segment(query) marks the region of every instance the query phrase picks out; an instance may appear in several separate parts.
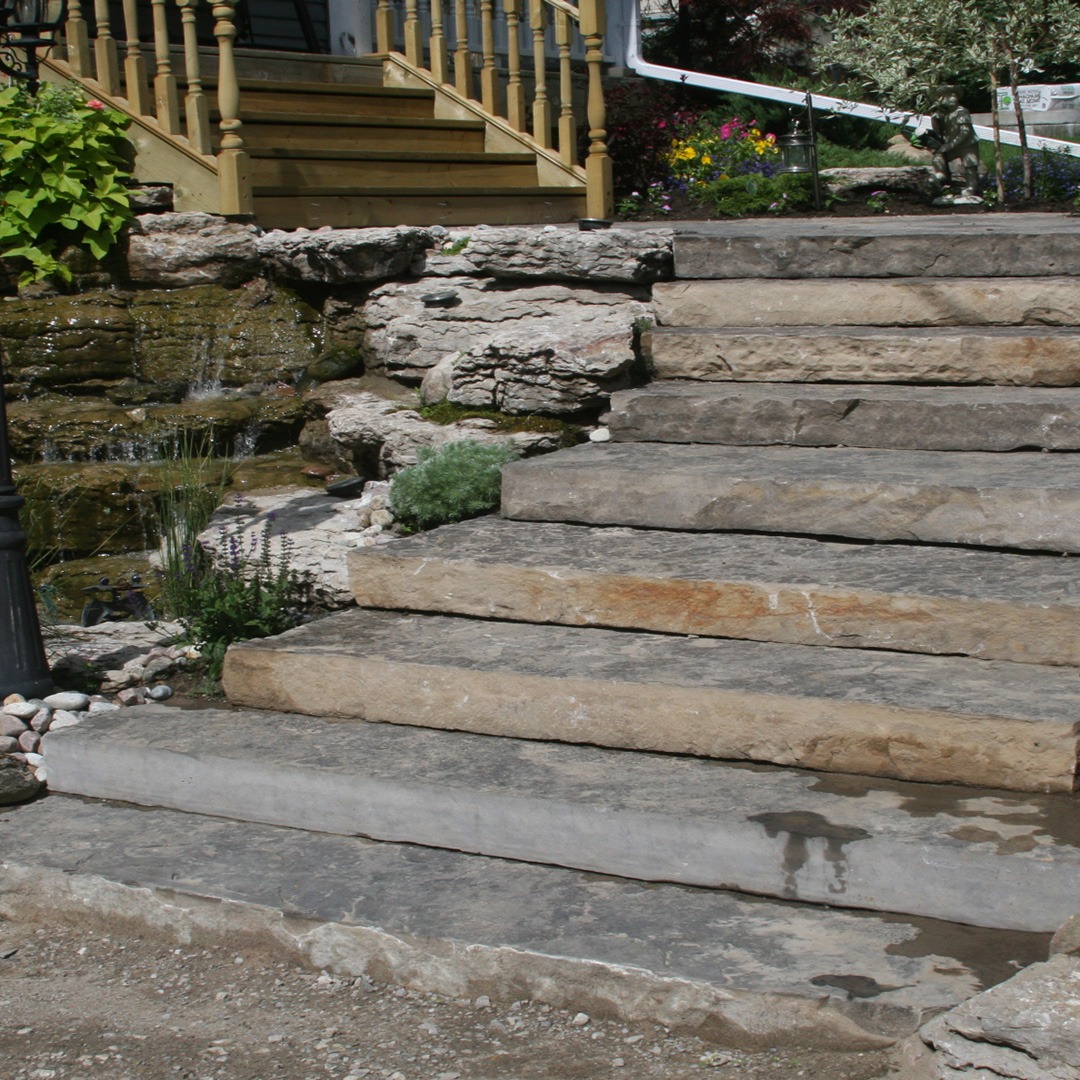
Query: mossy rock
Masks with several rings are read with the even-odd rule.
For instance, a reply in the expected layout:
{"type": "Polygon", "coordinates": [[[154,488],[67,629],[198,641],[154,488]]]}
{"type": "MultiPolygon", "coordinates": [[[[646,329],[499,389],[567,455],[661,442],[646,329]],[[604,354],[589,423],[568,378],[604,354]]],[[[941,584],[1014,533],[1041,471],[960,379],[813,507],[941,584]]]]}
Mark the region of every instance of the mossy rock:
{"type": "Polygon", "coordinates": [[[0,303],[0,332],[10,396],[33,394],[55,389],[75,389],[86,383],[121,379],[133,374],[136,334],[127,294],[95,291],[75,296],[55,296],[36,299],[7,299],[0,303]]]}
{"type": "Polygon", "coordinates": [[[194,387],[218,384],[235,387],[255,382],[294,381],[316,360],[320,351],[317,339],[318,312],[288,290],[259,281],[238,290],[209,285],[181,289],[128,292],[96,290],[76,295],[9,299],[0,304],[0,332],[11,397],[34,396],[57,389],[72,393],[106,393],[113,401],[138,401],[138,395],[124,399],[108,389],[129,382],[154,388],[149,394],[154,400],[180,400],[194,387]]]}
{"type": "Polygon", "coordinates": [[[138,461],[160,458],[179,443],[212,455],[263,453],[294,445],[304,417],[301,398],[263,395],[258,397],[218,397],[176,404],[123,407],[99,400],[39,399],[13,402],[9,408],[9,442],[12,458],[18,462],[138,461]]]}

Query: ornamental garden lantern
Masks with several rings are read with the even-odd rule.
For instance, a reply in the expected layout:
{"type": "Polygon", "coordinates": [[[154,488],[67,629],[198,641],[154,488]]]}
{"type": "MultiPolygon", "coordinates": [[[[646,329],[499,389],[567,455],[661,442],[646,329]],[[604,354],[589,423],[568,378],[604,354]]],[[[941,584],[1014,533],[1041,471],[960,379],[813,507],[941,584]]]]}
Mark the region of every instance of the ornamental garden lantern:
{"type": "Polygon", "coordinates": [[[56,43],[56,38],[66,19],[67,13],[67,0],[0,0],[0,73],[26,82],[30,93],[35,95],[39,86],[39,53],[47,51],[56,43]]]}
{"type": "Polygon", "coordinates": [[[794,119],[789,133],[779,136],[777,141],[780,149],[781,157],[780,173],[790,175],[811,175],[813,183],[815,209],[821,210],[820,187],[816,141],[813,118],[811,94],[807,94],[806,103],[807,125],[805,130],[798,118],[794,119]]]}

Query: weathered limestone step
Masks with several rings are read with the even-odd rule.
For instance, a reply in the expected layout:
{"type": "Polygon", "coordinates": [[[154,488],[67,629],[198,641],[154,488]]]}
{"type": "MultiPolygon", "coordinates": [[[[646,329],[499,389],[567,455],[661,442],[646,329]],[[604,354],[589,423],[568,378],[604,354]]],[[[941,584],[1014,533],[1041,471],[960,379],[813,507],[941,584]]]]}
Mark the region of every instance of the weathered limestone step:
{"type": "Polygon", "coordinates": [[[349,610],[270,639],[233,645],[226,657],[223,682],[228,700],[238,705],[499,735],[698,755],[904,779],[1048,792],[1073,790],[1080,733],[1080,683],[1074,670],[992,661],[665,635],[349,610]]]}
{"type": "Polygon", "coordinates": [[[798,537],[601,528],[545,522],[521,522],[491,515],[349,554],[350,586],[360,606],[581,626],[595,626],[804,644],[965,655],[1027,663],[1080,665],[1080,583],[1073,560],[956,548],[834,543],[798,537]]]}
{"type": "Polygon", "coordinates": [[[374,724],[350,724],[286,714],[148,706],[94,718],[44,739],[50,790],[315,831],[410,843],[656,881],[729,889],[814,903],[912,914],[983,926],[1052,933],[1075,912],[1080,871],[1080,809],[1072,795],[1038,796],[847,778],[826,780],[801,771],[727,765],[697,759],[374,724]]]}
{"type": "Polygon", "coordinates": [[[910,219],[783,219],[698,223],[677,232],[674,243],[676,277],[683,279],[769,278],[1040,277],[1080,274],[1080,222],[1063,215],[1013,215],[945,216],[910,219]]]}
{"type": "Polygon", "coordinates": [[[608,425],[615,440],[738,445],[854,446],[902,449],[1000,451],[1035,448],[1080,450],[1080,388],[970,386],[962,387],[900,386],[869,384],[708,383],[662,381],[612,394],[608,425]]]}
{"type": "Polygon", "coordinates": [[[1080,334],[1068,327],[995,327],[811,327],[655,328],[643,335],[643,345],[656,379],[693,379],[726,381],[947,383],[1031,386],[1080,386],[1080,334]]]}
{"type": "Polygon", "coordinates": [[[526,997],[559,1007],[663,1025],[743,1047],[798,1046],[857,1049],[885,1045],[915,1030],[923,1021],[1046,955],[1047,936],[975,929],[929,920],[830,910],[673,885],[648,885],[574,871],[177,813],[53,798],[6,810],[1,827],[9,833],[0,867],[0,911],[99,921],[113,930],[141,923],[174,932],[178,945],[237,938],[283,952],[287,959],[349,977],[366,975],[458,999],[484,994],[508,1002],[526,997]]]}
{"type": "Polygon", "coordinates": [[[746,279],[658,282],[653,287],[653,300],[660,325],[689,327],[750,326],[897,326],[1056,325],[1074,326],[1080,324],[1080,279],[1064,276],[1037,278],[959,278],[843,279],[746,279]]]}
{"type": "Polygon", "coordinates": [[[1080,480],[1073,455],[956,453],[843,448],[730,447],[637,443],[611,443],[578,447],[506,466],[503,471],[502,512],[510,518],[707,531],[727,530],[839,536],[876,540],[945,543],[1080,552],[1080,480]]]}

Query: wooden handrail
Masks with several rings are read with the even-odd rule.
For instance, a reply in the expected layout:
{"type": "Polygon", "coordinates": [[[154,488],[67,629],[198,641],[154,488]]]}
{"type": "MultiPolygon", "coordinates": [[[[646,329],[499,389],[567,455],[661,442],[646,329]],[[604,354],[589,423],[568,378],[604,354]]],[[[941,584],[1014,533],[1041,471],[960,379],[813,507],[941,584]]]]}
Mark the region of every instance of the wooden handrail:
{"type": "MultiPolygon", "coordinates": [[[[613,201],[602,82],[605,25],[604,0],[582,0],[576,5],[565,0],[404,0],[404,57],[396,53],[393,0],[371,0],[375,5],[376,49],[431,82],[503,124],[503,140],[514,131],[531,139],[540,166],[561,183],[586,183],[589,216],[609,217],[613,201]],[[588,154],[579,161],[580,118],[575,115],[574,91],[585,71],[588,154]],[[549,36],[553,37],[557,55],[557,88],[552,92],[548,67],[549,36]],[[531,45],[532,102],[530,106],[526,55],[531,45]],[[480,23],[470,43],[469,21],[475,15],[480,23]],[[479,86],[474,84],[475,65],[479,66],[479,86]]],[[[216,155],[222,213],[243,214],[251,212],[252,194],[240,112],[240,93],[234,56],[237,0],[121,0],[124,23],[122,76],[117,41],[111,29],[109,0],[94,0],[92,25],[85,17],[88,0],[70,0],[64,36],[68,69],[77,77],[96,81],[103,94],[125,99],[133,114],[208,160],[213,152],[209,102],[200,69],[197,18],[202,5],[211,8],[217,49],[217,97],[221,146],[216,155]],[[152,15],[154,67],[152,89],[138,21],[148,8],[152,15]],[[182,46],[185,82],[183,122],[173,56],[182,46]],[[169,25],[178,10],[183,42],[169,41],[169,25]]]]}

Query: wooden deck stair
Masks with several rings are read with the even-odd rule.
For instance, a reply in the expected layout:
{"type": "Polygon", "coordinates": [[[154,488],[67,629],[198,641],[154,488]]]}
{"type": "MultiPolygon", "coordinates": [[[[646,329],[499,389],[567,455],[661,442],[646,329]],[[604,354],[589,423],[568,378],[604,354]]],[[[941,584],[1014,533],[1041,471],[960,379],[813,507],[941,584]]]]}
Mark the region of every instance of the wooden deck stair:
{"type": "MultiPolygon", "coordinates": [[[[291,69],[280,55],[272,67],[237,50],[240,131],[244,157],[238,163],[239,174],[250,188],[249,207],[259,225],[269,228],[550,223],[573,220],[587,214],[584,169],[568,163],[474,101],[409,69],[402,57],[357,59],[292,57],[291,69]],[[385,80],[409,85],[383,85],[385,80]]],[[[176,209],[231,212],[221,189],[221,120],[216,69],[198,81],[209,137],[200,154],[189,115],[169,132],[167,123],[138,111],[119,77],[112,83],[78,73],[64,60],[49,60],[47,78],[76,86],[131,116],[138,179],[174,183],[176,209]]],[[[193,88],[186,78],[171,75],[179,116],[183,116],[193,88]]],[[[174,71],[185,68],[178,57],[174,71]]]]}

